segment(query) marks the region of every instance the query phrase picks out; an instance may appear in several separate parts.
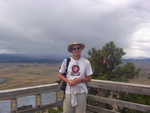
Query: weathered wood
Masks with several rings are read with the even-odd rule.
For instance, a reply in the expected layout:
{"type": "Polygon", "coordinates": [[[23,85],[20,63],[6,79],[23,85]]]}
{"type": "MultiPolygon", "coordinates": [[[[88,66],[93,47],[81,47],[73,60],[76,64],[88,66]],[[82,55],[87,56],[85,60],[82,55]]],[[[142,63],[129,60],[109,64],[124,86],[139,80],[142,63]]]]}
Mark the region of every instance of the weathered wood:
{"type": "Polygon", "coordinates": [[[17,100],[18,99],[14,98],[12,99],[11,100],[11,110],[12,112],[17,110],[17,100]]]}
{"type": "MultiPolygon", "coordinates": [[[[47,109],[49,109],[56,106],[56,103],[49,105],[43,105],[39,107],[34,108],[25,110],[21,110],[14,112],[11,113],[31,113],[32,112],[33,113],[43,111],[47,109]]],[[[60,101],[57,103],[61,103],[59,104],[60,106],[62,102],[60,101]]]]}
{"type": "Polygon", "coordinates": [[[58,84],[56,83],[52,84],[42,85],[37,86],[22,88],[13,89],[7,90],[0,90],[0,100],[12,99],[18,97],[26,96],[30,95],[34,95],[43,93],[48,92],[55,92],[59,90],[58,88],[58,84]]]}
{"type": "MultiPolygon", "coordinates": [[[[54,104],[41,106],[41,96],[39,96],[43,93],[51,92],[55,92],[59,91],[57,82],[53,84],[41,85],[37,86],[22,88],[7,90],[1,90],[0,93],[0,100],[12,100],[11,105],[12,111],[15,111],[11,113],[18,113],[30,113],[39,112],[45,110],[49,108],[58,106],[62,106],[62,101],[59,103],[55,102],[57,103],[54,104]],[[32,108],[27,110],[22,110],[16,111],[17,109],[17,102],[16,98],[18,97],[29,96],[31,95],[36,95],[36,108],[32,108]]],[[[90,88],[91,87],[105,89],[109,90],[114,91],[122,92],[139,94],[146,95],[150,96],[150,86],[148,85],[133,84],[129,83],[116,82],[100,80],[91,80],[93,81],[89,83],[90,88]]],[[[116,104],[117,106],[121,107],[125,107],[131,109],[133,109],[145,112],[149,112],[150,110],[150,106],[146,105],[139,104],[125,101],[112,99],[108,98],[93,96],[94,95],[89,95],[88,98],[93,100],[112,105],[116,104]]],[[[97,108],[96,106],[92,106],[93,109],[95,109],[95,112],[100,113],[98,112],[103,113],[100,111],[108,111],[108,112],[109,113],[116,113],[115,111],[109,110],[104,109],[99,107],[97,108]]],[[[56,102],[60,99],[56,98],[56,102]]],[[[58,96],[57,92],[56,95],[58,96]]],[[[89,104],[88,107],[89,109],[89,104]]],[[[108,113],[106,112],[104,112],[105,113],[108,113]]]]}
{"type": "Polygon", "coordinates": [[[93,81],[88,84],[90,86],[88,87],[100,88],[114,91],[123,92],[130,93],[139,94],[146,95],[150,96],[150,85],[134,84],[130,83],[116,82],[111,81],[99,80],[91,80],[93,81]]]}
{"type": "Polygon", "coordinates": [[[146,112],[150,111],[150,106],[148,105],[139,104],[125,101],[113,99],[104,97],[100,97],[92,95],[88,95],[88,99],[91,100],[97,101],[103,103],[110,104],[111,105],[115,104],[120,107],[123,107],[136,110],[146,112]]]}
{"type": "MultiPolygon", "coordinates": [[[[35,100],[36,98],[35,102],[36,100],[35,104],[36,102],[36,108],[40,107],[41,105],[41,94],[37,94],[35,100]]],[[[42,111],[38,111],[38,113],[42,113],[42,111]]]]}
{"type": "Polygon", "coordinates": [[[100,107],[89,105],[87,105],[87,111],[90,112],[103,113],[120,113],[118,112],[117,112],[110,110],[100,107]]]}
{"type": "Polygon", "coordinates": [[[35,104],[36,102],[36,107],[40,107],[41,103],[41,94],[38,94],[34,97],[36,97],[35,100],[36,98],[35,102],[36,100],[35,104]]]}
{"type": "Polygon", "coordinates": [[[17,107],[17,111],[24,110],[32,109],[32,105],[25,105],[27,106],[22,106],[18,108],[17,107]]]}
{"type": "Polygon", "coordinates": [[[58,110],[59,105],[58,105],[57,101],[58,103],[58,93],[56,91],[56,110],[58,110]]]}

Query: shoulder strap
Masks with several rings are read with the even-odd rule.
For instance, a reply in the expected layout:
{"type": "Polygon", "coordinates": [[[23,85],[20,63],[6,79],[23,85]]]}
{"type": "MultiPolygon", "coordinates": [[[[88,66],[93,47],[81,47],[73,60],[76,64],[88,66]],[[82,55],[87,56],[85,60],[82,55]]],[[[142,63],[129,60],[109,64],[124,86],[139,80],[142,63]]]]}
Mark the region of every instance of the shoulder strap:
{"type": "Polygon", "coordinates": [[[66,66],[65,75],[67,74],[69,63],[71,59],[69,58],[67,58],[66,66]]]}

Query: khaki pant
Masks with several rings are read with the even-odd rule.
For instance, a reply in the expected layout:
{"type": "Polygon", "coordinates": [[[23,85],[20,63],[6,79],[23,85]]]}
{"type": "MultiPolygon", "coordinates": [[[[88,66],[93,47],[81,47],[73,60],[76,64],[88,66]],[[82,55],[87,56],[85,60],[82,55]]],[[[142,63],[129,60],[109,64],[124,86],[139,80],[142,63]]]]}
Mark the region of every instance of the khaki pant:
{"type": "Polygon", "coordinates": [[[63,113],[86,113],[86,109],[87,99],[87,94],[83,93],[84,94],[77,94],[77,104],[78,102],[77,106],[73,107],[71,105],[71,96],[68,94],[65,95],[65,98],[63,106],[63,113]]]}

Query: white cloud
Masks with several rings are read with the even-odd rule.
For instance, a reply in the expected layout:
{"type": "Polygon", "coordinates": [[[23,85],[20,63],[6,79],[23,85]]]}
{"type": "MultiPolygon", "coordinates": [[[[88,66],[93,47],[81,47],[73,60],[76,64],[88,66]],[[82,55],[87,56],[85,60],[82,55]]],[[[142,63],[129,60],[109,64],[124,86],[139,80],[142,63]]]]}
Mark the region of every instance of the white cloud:
{"type": "MultiPolygon", "coordinates": [[[[1,43],[0,50],[14,51],[18,53],[30,54],[37,55],[49,55],[53,54],[62,55],[66,55],[67,51],[65,49],[68,43],[75,40],[80,41],[86,44],[88,48],[86,50],[92,47],[102,47],[106,42],[110,41],[114,41],[119,47],[123,47],[128,52],[127,56],[136,56],[143,55],[147,56],[149,52],[145,49],[149,47],[141,43],[141,39],[136,37],[142,37],[144,33],[145,37],[147,37],[145,33],[149,31],[148,26],[147,31],[143,31],[144,28],[142,24],[146,25],[150,20],[149,16],[150,16],[149,12],[150,10],[148,1],[142,2],[139,0],[130,1],[132,0],[68,0],[37,0],[8,0],[6,1],[2,0],[0,3],[0,41],[8,43],[1,43]],[[130,43],[134,41],[136,43],[130,43]],[[140,31],[142,33],[139,35],[140,31]]],[[[149,38],[143,40],[149,41],[149,38]]]]}
{"type": "Polygon", "coordinates": [[[15,54],[17,52],[5,49],[0,49],[0,54],[11,54],[11,53],[15,54]]]}
{"type": "Polygon", "coordinates": [[[130,48],[128,48],[128,56],[133,57],[149,57],[150,55],[150,50],[149,52],[150,48],[150,24],[143,24],[139,26],[139,28],[134,34],[131,40],[130,44],[130,48]]]}

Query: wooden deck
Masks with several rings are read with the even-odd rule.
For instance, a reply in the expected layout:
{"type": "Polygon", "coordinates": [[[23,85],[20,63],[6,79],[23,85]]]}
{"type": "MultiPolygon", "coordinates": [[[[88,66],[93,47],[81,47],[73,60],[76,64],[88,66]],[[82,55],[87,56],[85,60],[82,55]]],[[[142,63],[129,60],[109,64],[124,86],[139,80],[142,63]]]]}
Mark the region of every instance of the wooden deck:
{"type": "MultiPolygon", "coordinates": [[[[150,113],[150,105],[145,105],[137,103],[130,102],[122,100],[119,100],[118,97],[114,98],[113,95],[117,93],[115,92],[122,92],[126,94],[130,93],[131,94],[137,94],[150,96],[150,86],[148,85],[134,84],[128,83],[116,82],[100,80],[91,80],[93,81],[88,84],[89,89],[88,102],[87,109],[87,113],[119,113],[118,110],[118,108],[127,108],[136,110],[140,111],[144,113],[150,113]],[[109,90],[109,94],[110,93],[108,96],[104,96],[103,90],[109,90]],[[110,106],[112,106],[108,108],[110,109],[106,109],[106,107],[102,107],[101,104],[106,104],[110,106]],[[99,91],[95,94],[91,93],[92,89],[93,90],[99,91]],[[94,104],[91,103],[89,102],[93,102],[94,104]],[[96,105],[93,105],[95,104],[96,102],[96,105]]],[[[8,113],[47,113],[48,109],[51,109],[52,107],[56,109],[60,106],[62,106],[62,101],[60,91],[57,83],[55,83],[53,84],[41,85],[32,87],[20,88],[8,90],[1,90],[0,93],[0,101],[9,100],[10,100],[10,105],[8,109],[10,109],[10,112],[8,113]],[[18,99],[26,96],[34,96],[35,98],[35,106],[31,105],[25,105],[19,106],[18,99]],[[42,96],[45,92],[45,94],[52,93],[55,95],[53,99],[54,100],[52,103],[44,104],[42,102],[42,96]]]]}
{"type": "MultiPolygon", "coordinates": [[[[150,96],[150,86],[148,85],[135,84],[119,82],[106,81],[102,80],[92,80],[92,82],[88,85],[92,88],[97,88],[97,90],[100,89],[109,90],[111,94],[109,97],[105,97],[98,95],[93,95],[89,94],[88,97],[89,100],[95,100],[93,101],[98,102],[112,106],[112,109],[108,109],[110,110],[104,108],[92,106],[90,106],[91,110],[91,111],[95,111],[95,112],[99,113],[99,111],[104,111],[101,113],[118,113],[118,108],[127,108],[143,112],[144,113],[150,113],[150,105],[146,105],[130,102],[117,99],[118,97],[115,98],[111,95],[114,95],[118,93],[122,92],[126,94],[138,94],[148,96],[150,96]]],[[[118,96],[117,94],[116,96],[118,96]]]]}

